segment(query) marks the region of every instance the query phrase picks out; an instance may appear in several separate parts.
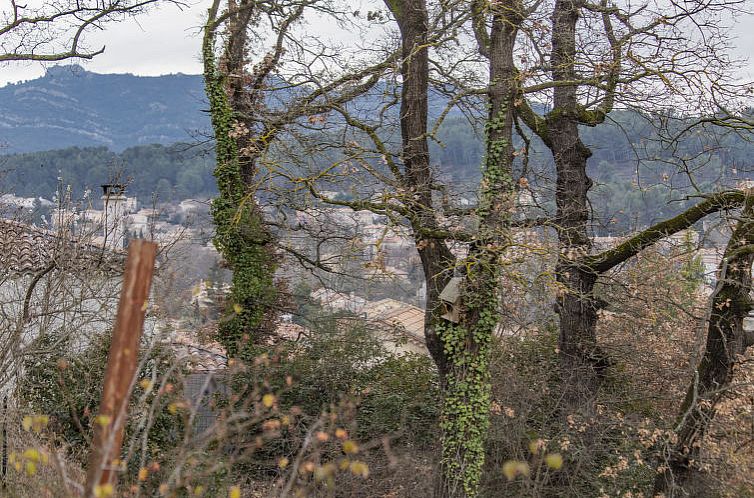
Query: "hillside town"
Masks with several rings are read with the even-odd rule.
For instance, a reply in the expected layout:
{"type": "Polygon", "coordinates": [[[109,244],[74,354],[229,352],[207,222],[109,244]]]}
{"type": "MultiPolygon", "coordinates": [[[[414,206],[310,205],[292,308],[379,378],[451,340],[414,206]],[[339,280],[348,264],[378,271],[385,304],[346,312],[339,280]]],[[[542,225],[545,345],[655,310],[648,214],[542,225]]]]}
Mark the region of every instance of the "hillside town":
{"type": "MultiPolygon", "coordinates": [[[[337,271],[352,271],[351,263],[356,259],[361,277],[367,282],[386,284],[390,289],[419,288],[417,292],[399,299],[388,297],[370,298],[369,293],[338,290],[337,283],[316,287],[305,298],[330,313],[342,313],[362,318],[372,324],[379,340],[392,352],[427,354],[423,332],[425,317],[426,283],[416,280],[414,269],[420,264],[410,230],[390,224],[387,219],[372,212],[327,205],[294,212],[294,228],[285,242],[303,252],[311,251],[310,233],[336,229],[343,230],[349,235],[348,251],[341,245],[334,245],[316,255],[318,259],[337,271]]],[[[57,238],[68,238],[121,254],[131,240],[155,240],[164,251],[180,244],[189,254],[201,251],[208,260],[207,269],[221,266],[221,257],[211,241],[211,227],[206,225],[210,201],[189,199],[147,207],[140,206],[136,198],[127,196],[127,186],[120,184],[104,184],[100,198],[79,206],[57,207],[49,200],[22,198],[7,193],[0,198],[5,213],[31,213],[36,209],[47,208],[50,219],[42,215],[42,227],[16,222],[3,224],[4,230],[21,228],[29,233],[47,233],[57,238]]],[[[197,317],[217,317],[230,289],[227,280],[214,281],[208,273],[183,284],[191,293],[189,304],[183,311],[157,324],[157,330],[170,330],[163,339],[197,362],[198,368],[214,371],[228,359],[221,345],[198,335],[195,327],[197,317]]],[[[726,235],[719,228],[705,224],[699,230],[691,228],[665,238],[657,246],[664,254],[679,253],[700,265],[699,293],[707,296],[714,290],[726,235]]],[[[553,243],[544,230],[521,229],[515,236],[517,243],[531,252],[537,246],[544,248],[553,243]]],[[[294,314],[282,315],[275,334],[285,340],[304,338],[310,331],[294,322],[294,314]]],[[[626,238],[621,236],[593,236],[592,242],[595,252],[618,246],[626,238]]],[[[44,240],[37,238],[32,242],[42,245],[27,251],[44,255],[44,240]]],[[[743,190],[753,188],[754,181],[741,181],[737,187],[743,190]]],[[[526,331],[517,329],[498,330],[498,334],[520,334],[526,331]]],[[[523,210],[530,204],[525,199],[520,204],[523,210]]],[[[15,247],[9,246],[6,253],[15,253],[15,247]]],[[[215,279],[223,273],[214,273],[215,279]]]]}

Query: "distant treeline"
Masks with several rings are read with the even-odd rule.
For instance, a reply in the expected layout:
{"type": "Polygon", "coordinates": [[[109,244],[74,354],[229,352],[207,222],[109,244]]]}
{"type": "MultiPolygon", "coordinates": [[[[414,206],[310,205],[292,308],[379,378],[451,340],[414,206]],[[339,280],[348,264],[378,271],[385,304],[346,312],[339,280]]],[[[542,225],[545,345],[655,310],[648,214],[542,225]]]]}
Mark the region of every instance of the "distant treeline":
{"type": "MultiPolygon", "coordinates": [[[[594,183],[590,196],[595,222],[594,231],[599,235],[619,234],[658,222],[676,214],[698,201],[694,184],[702,193],[734,186],[741,180],[754,180],[754,144],[750,136],[719,128],[699,129],[687,134],[677,144],[667,139],[673,133],[666,129],[661,137],[650,119],[631,111],[613,111],[605,123],[594,128],[584,127],[581,134],[583,140],[592,150],[588,172],[594,183]]],[[[437,134],[438,143],[432,144],[432,159],[443,175],[456,181],[465,180],[474,188],[480,177],[479,165],[484,151],[478,135],[462,118],[449,118],[437,134]]],[[[535,139],[530,142],[526,177],[542,205],[551,213],[555,210],[552,200],[555,176],[553,159],[545,145],[535,139]]],[[[679,120],[674,126],[678,131],[690,123],[679,120]]],[[[516,146],[523,152],[525,143],[519,138],[515,138],[516,146]]],[[[523,162],[518,161],[519,173],[523,162]]]]}
{"type": "MultiPolygon", "coordinates": [[[[594,228],[597,233],[618,233],[650,224],[680,211],[696,200],[683,200],[691,191],[685,168],[692,172],[697,185],[706,191],[734,185],[741,179],[754,179],[754,145],[735,133],[691,134],[671,152],[667,145],[661,142],[647,120],[631,112],[613,112],[609,122],[595,128],[585,128],[582,139],[595,151],[590,160],[590,175],[596,183],[590,195],[599,225],[594,228]]],[[[73,147],[59,150],[0,156],[0,193],[13,193],[19,196],[52,198],[60,183],[71,186],[75,198],[89,188],[99,197],[99,185],[116,180],[127,183],[129,194],[138,197],[142,203],[151,203],[155,195],[159,202],[215,196],[214,155],[211,147],[176,144],[135,146],[117,154],[105,147],[73,147]]],[[[438,170],[462,195],[473,196],[479,178],[483,149],[480,134],[461,115],[446,119],[431,147],[432,162],[438,170]]],[[[531,141],[527,178],[547,210],[555,208],[547,201],[552,195],[554,168],[552,158],[541,143],[531,141]]],[[[524,143],[518,138],[518,147],[523,149],[524,143]]]]}
{"type": "Polygon", "coordinates": [[[128,195],[138,197],[141,203],[150,203],[155,195],[160,203],[189,198],[209,197],[215,194],[216,188],[212,173],[214,166],[214,156],[208,147],[191,147],[180,143],[171,146],[148,145],[129,148],[118,154],[105,147],[74,147],[57,150],[11,155],[0,157],[0,192],[25,197],[42,197],[51,199],[61,184],[70,185],[74,198],[82,195],[87,188],[98,197],[101,184],[116,181],[128,184],[128,195]]]}

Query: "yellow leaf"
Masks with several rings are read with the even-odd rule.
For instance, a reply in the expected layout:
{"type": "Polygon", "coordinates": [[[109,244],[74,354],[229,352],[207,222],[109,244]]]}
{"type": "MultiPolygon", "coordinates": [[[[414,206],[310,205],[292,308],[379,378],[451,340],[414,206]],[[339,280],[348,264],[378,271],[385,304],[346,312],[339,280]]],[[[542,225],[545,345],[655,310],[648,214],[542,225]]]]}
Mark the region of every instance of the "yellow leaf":
{"type": "Polygon", "coordinates": [[[96,498],[106,498],[112,496],[114,491],[113,489],[113,485],[108,483],[109,484],[96,485],[94,489],[94,494],[96,498]]]}
{"type": "Polygon", "coordinates": [[[241,491],[239,486],[232,486],[229,490],[229,498],[240,498],[241,496],[241,491]]]}
{"type": "Polygon", "coordinates": [[[233,305],[233,309],[236,314],[241,314],[242,310],[243,312],[243,307],[239,304],[238,303],[234,303],[233,305]]]}
{"type": "Polygon", "coordinates": [[[350,440],[346,440],[343,444],[343,449],[344,453],[349,454],[354,454],[358,452],[359,450],[358,446],[354,441],[350,440]]]}
{"type": "Polygon", "coordinates": [[[110,416],[106,415],[99,415],[95,418],[95,422],[99,425],[103,427],[104,427],[110,424],[111,418],[110,416]]]}
{"type": "Polygon", "coordinates": [[[33,448],[28,448],[30,449],[25,450],[23,454],[23,458],[35,462],[39,462],[40,460],[40,455],[39,451],[33,448]]]}
{"type": "Polygon", "coordinates": [[[510,481],[516,478],[516,466],[514,461],[507,461],[503,464],[502,469],[503,475],[510,481]]]}
{"type": "Polygon", "coordinates": [[[39,433],[45,427],[46,427],[49,422],[49,417],[46,415],[37,415],[33,417],[32,427],[35,432],[39,433]]]}
{"type": "Polygon", "coordinates": [[[530,441],[529,446],[529,450],[531,454],[536,455],[538,454],[539,450],[543,445],[544,447],[544,443],[541,439],[538,439],[530,441]]]}
{"type": "Polygon", "coordinates": [[[363,462],[359,461],[352,461],[350,465],[350,470],[352,474],[366,478],[369,476],[369,469],[367,464],[363,462]]]}
{"type": "Polygon", "coordinates": [[[548,467],[554,470],[557,470],[561,468],[563,464],[563,457],[558,453],[551,453],[545,456],[545,462],[548,467]]]}
{"type": "Polygon", "coordinates": [[[33,421],[32,417],[27,415],[28,416],[24,416],[22,422],[22,426],[25,431],[29,431],[32,427],[33,421]]]}
{"type": "Polygon", "coordinates": [[[138,480],[144,482],[142,481],[146,481],[148,476],[149,472],[147,468],[143,467],[139,469],[138,476],[138,480]]]}
{"type": "Polygon", "coordinates": [[[510,481],[515,479],[519,475],[523,475],[528,476],[530,471],[528,463],[520,461],[513,460],[509,460],[504,463],[502,469],[503,475],[510,481]]]}
{"type": "Polygon", "coordinates": [[[27,461],[25,465],[25,470],[27,475],[31,476],[35,475],[35,474],[37,470],[36,463],[35,463],[31,461],[27,461]]]}
{"type": "Polygon", "coordinates": [[[274,395],[270,393],[266,394],[262,397],[262,402],[265,407],[270,408],[274,405],[276,399],[274,395]]]}
{"type": "Polygon", "coordinates": [[[285,457],[283,457],[278,460],[278,467],[282,469],[284,469],[288,466],[289,462],[289,459],[285,457]]]}

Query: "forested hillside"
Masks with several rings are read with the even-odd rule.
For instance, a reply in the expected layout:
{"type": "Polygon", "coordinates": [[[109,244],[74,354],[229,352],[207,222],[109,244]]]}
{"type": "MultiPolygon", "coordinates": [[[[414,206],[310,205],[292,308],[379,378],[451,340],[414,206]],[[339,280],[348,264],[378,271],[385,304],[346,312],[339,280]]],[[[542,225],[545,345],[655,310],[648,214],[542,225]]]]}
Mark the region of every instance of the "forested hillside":
{"type": "Polygon", "coordinates": [[[106,146],[118,152],[128,147],[155,143],[168,144],[189,139],[197,130],[206,130],[209,121],[202,111],[204,99],[201,77],[181,74],[146,77],[127,74],[99,74],[86,71],[78,65],[50,67],[42,78],[0,87],[0,142],[11,152],[40,151],[74,146],[106,146]]]}
{"type": "MultiPolygon", "coordinates": [[[[217,191],[213,174],[214,152],[211,146],[182,143],[167,145],[156,144],[133,146],[118,153],[107,147],[78,147],[0,156],[0,190],[25,197],[52,197],[60,179],[78,194],[114,179],[127,181],[130,194],[147,203],[156,195],[160,203],[190,198],[202,198],[214,196],[217,191]]],[[[582,131],[586,143],[595,145],[588,164],[595,186],[590,195],[595,214],[595,230],[601,234],[621,233],[680,212],[691,203],[684,198],[691,192],[688,176],[674,164],[646,119],[632,112],[616,111],[611,116],[612,120],[594,128],[584,127],[582,131]]],[[[690,158],[698,185],[703,188],[725,185],[732,186],[741,180],[754,178],[750,158],[754,153],[754,145],[739,135],[719,133],[703,140],[685,142],[678,152],[690,158]]],[[[479,181],[484,150],[479,132],[463,116],[447,118],[430,148],[433,165],[443,176],[451,179],[459,195],[474,195],[472,186],[479,181]]],[[[552,156],[540,141],[532,139],[530,152],[530,180],[535,194],[551,189],[555,176],[552,156]]],[[[552,203],[542,198],[543,207],[553,208],[552,203]]],[[[517,147],[523,147],[518,138],[517,147]]]]}
{"type": "Polygon", "coordinates": [[[179,144],[170,146],[154,144],[129,148],[119,153],[114,152],[106,147],[73,147],[57,150],[5,156],[0,158],[0,190],[4,193],[13,193],[18,196],[52,198],[60,182],[71,186],[74,196],[82,195],[86,189],[98,189],[99,185],[117,180],[127,183],[129,195],[136,196],[143,202],[151,202],[152,196],[156,195],[160,203],[192,198],[209,197],[215,193],[216,189],[212,173],[214,157],[206,148],[188,146],[179,144]]]}

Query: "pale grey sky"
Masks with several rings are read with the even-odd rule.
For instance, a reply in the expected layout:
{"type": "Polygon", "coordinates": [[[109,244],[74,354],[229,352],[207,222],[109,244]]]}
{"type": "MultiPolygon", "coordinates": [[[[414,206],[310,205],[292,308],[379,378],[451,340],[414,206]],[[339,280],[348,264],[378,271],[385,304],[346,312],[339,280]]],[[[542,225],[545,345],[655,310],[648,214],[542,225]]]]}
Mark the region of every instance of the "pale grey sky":
{"type": "MultiPolygon", "coordinates": [[[[200,27],[210,0],[189,0],[190,6],[181,10],[173,6],[165,6],[141,16],[136,20],[109,25],[105,31],[92,35],[89,39],[91,47],[106,45],[106,51],[92,61],[78,62],[88,70],[103,73],[132,73],[142,75],[155,75],[175,73],[198,74],[202,71],[199,59],[200,41],[200,27]]],[[[749,59],[743,79],[754,80],[754,15],[740,15],[735,29],[736,43],[735,56],[749,59]]],[[[44,66],[38,63],[0,66],[0,85],[38,77],[44,73],[44,66]]],[[[362,2],[358,0],[353,4],[362,2]]]]}
{"type": "MultiPolygon", "coordinates": [[[[106,46],[105,53],[96,57],[91,61],[76,61],[90,71],[102,73],[132,73],[142,75],[156,75],[173,73],[200,74],[201,70],[199,56],[201,37],[199,32],[207,8],[210,4],[210,0],[189,0],[190,6],[181,10],[171,5],[166,5],[145,14],[136,19],[108,25],[105,31],[93,34],[88,38],[90,47],[106,46]]],[[[0,85],[35,78],[44,74],[44,66],[39,63],[23,63],[10,65],[0,66],[0,85]]]]}

